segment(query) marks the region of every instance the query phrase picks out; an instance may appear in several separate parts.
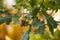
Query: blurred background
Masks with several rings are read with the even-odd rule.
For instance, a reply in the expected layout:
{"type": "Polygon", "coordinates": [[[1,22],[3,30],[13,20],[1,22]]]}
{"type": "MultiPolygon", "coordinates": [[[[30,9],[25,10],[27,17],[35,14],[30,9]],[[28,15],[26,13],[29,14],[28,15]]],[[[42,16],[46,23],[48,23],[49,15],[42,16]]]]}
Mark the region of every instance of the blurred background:
{"type": "MultiPolygon", "coordinates": [[[[20,0],[20,3],[19,0],[0,0],[0,40],[23,40],[23,39],[21,39],[22,38],[22,35],[24,32],[30,28],[29,25],[27,25],[28,23],[26,23],[25,19],[26,20],[25,17],[28,14],[30,13],[31,10],[33,10],[35,7],[33,8],[33,7],[31,7],[31,5],[29,3],[30,0],[27,1],[27,0],[22,0],[22,1],[20,0]],[[23,25],[27,25],[27,26],[23,26],[23,25]],[[24,24],[25,23],[25,24],[24,24]]],[[[29,40],[60,40],[60,9],[59,8],[57,12],[55,12],[56,10],[54,10],[54,11],[51,9],[46,11],[48,15],[49,14],[50,16],[51,12],[52,12],[52,15],[51,15],[53,17],[54,20],[58,22],[57,28],[54,29],[54,36],[52,36],[50,32],[48,27],[45,28],[46,31],[44,32],[44,35],[41,34],[34,34],[34,32],[37,28],[34,27],[34,28],[32,27],[31,32],[30,32],[29,37],[31,38],[29,40]],[[52,12],[53,11],[53,12],[52,12]]],[[[43,18],[42,17],[38,16],[40,20],[41,19],[42,20],[43,18]]],[[[29,24],[31,22],[31,20],[29,20],[29,24]]],[[[33,3],[32,3],[33,6],[33,3]]],[[[46,0],[47,1],[47,0],[46,0]]],[[[38,14],[39,15],[39,14],[38,14]]],[[[28,21],[28,20],[27,20],[28,21]]]]}

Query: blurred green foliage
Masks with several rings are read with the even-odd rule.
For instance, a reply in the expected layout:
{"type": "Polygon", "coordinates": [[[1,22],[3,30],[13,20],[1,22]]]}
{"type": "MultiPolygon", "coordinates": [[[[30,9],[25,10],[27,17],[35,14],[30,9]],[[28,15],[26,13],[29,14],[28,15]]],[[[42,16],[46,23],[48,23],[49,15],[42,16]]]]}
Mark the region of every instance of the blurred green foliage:
{"type": "MultiPolygon", "coordinates": [[[[34,32],[38,34],[44,34],[44,31],[46,27],[45,25],[47,25],[49,27],[49,29],[52,35],[54,35],[54,28],[57,28],[57,22],[53,18],[51,15],[47,14],[47,12],[46,12],[47,10],[52,9],[52,11],[56,10],[57,13],[58,9],[60,9],[60,0],[16,0],[16,5],[13,5],[13,7],[15,7],[15,9],[18,9],[19,12],[22,8],[23,7],[24,9],[28,9],[29,10],[29,13],[25,16],[26,18],[25,19],[27,19],[25,20],[26,21],[26,20],[31,20],[27,22],[25,22],[25,24],[29,23],[32,20],[32,22],[30,24],[28,24],[30,27],[29,30],[23,33],[24,36],[25,38],[23,40],[27,39],[26,40],[29,40],[30,39],[30,36],[28,35],[27,34],[30,34],[32,28],[37,27],[37,30],[34,32]],[[43,20],[42,21],[40,19],[39,20],[37,14],[39,14],[39,15],[42,14],[43,16],[42,16],[43,20]],[[29,37],[26,39],[26,36],[25,35],[27,35],[29,37]],[[45,24],[45,21],[44,20],[46,20],[47,24],[45,24]],[[28,33],[24,35],[24,33],[28,33]]],[[[18,20],[20,16],[22,16],[21,14],[19,17],[17,14],[13,15],[14,18],[16,18],[15,22],[17,23],[18,22],[20,21],[18,20]],[[17,21],[16,21],[17,20],[17,21]]],[[[2,0],[0,1],[0,7],[4,6],[2,5],[3,2],[2,2],[2,0]]],[[[48,36],[48,37],[46,37],[47,40],[52,40],[47,38],[51,38],[48,36]]],[[[46,35],[43,35],[43,38],[47,35],[47,32],[46,35]]],[[[36,40],[40,40],[40,39],[36,39],[36,40]]],[[[9,19],[6,19],[6,21],[9,19]]],[[[33,38],[36,38],[33,36],[33,38]]],[[[6,18],[8,18],[8,16],[6,18]]],[[[3,22],[1,21],[1,22],[3,22]]],[[[10,18],[9,18],[10,19],[10,18]]],[[[58,32],[57,32],[58,33],[58,32]]],[[[59,37],[60,37],[60,36],[59,37]]],[[[43,39],[42,40],[43,40],[43,39]]]]}
{"type": "Polygon", "coordinates": [[[49,33],[47,31],[46,33],[42,35],[38,34],[30,34],[30,40],[60,40],[60,30],[57,29],[54,33],[54,36],[51,37],[49,33]]]}
{"type": "Polygon", "coordinates": [[[0,9],[1,9],[5,8],[3,6],[3,0],[0,0],[0,9]]]}
{"type": "MultiPolygon", "coordinates": [[[[24,8],[29,9],[29,13],[25,16],[28,21],[29,19],[32,20],[32,23],[28,25],[30,25],[30,27],[29,30],[31,30],[33,27],[37,27],[38,29],[37,29],[37,32],[35,31],[36,33],[41,34],[43,33],[44,34],[44,30],[46,26],[43,25],[47,25],[49,27],[49,29],[52,35],[54,35],[54,28],[57,28],[57,22],[53,19],[53,17],[50,15],[46,13],[47,10],[52,9],[52,11],[56,10],[56,13],[60,7],[60,3],[59,3],[60,0],[18,0],[16,1],[16,5],[15,8],[16,8],[18,9],[21,8],[21,6],[23,6],[24,8]],[[40,15],[42,13],[43,16],[42,17],[43,17],[43,20],[42,21],[38,19],[37,14],[39,14],[40,15]],[[44,24],[45,23],[44,20],[46,20],[47,24],[44,24]],[[26,3],[28,3],[28,7],[26,3]],[[19,6],[17,7],[17,6],[19,6]],[[43,32],[41,33],[41,32],[43,32]],[[22,4],[22,5],[21,4],[22,4]],[[26,6],[26,7],[25,6],[26,6]]],[[[30,34],[30,33],[27,33],[30,34]]],[[[31,32],[29,31],[29,32],[31,32]]],[[[26,35],[27,35],[27,34],[26,35]]],[[[28,38],[29,38],[29,37],[28,38]]]]}

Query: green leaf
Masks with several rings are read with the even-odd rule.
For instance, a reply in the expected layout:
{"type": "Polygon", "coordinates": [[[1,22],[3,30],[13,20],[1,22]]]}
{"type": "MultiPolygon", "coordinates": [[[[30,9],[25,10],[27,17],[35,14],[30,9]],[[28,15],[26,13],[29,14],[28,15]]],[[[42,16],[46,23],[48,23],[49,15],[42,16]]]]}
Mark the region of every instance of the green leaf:
{"type": "Polygon", "coordinates": [[[26,18],[30,19],[34,19],[39,11],[40,9],[40,7],[35,7],[35,9],[34,7],[32,11],[30,11],[30,13],[26,15],[26,18]]]}
{"type": "Polygon", "coordinates": [[[0,16],[0,24],[4,23],[5,22],[4,17],[0,16]]]}
{"type": "Polygon", "coordinates": [[[12,16],[10,15],[6,15],[8,16],[4,17],[5,22],[8,24],[10,24],[10,23],[12,20],[12,16]]]}
{"type": "Polygon", "coordinates": [[[19,3],[23,1],[24,0],[16,0],[16,3],[19,3]]]}
{"type": "Polygon", "coordinates": [[[47,18],[47,23],[52,34],[53,34],[54,30],[54,28],[57,28],[57,23],[51,16],[47,18]]]}
{"type": "Polygon", "coordinates": [[[50,8],[49,7],[49,0],[44,0],[43,4],[41,5],[46,9],[50,8]]]}
{"type": "Polygon", "coordinates": [[[46,21],[47,19],[47,24],[52,35],[54,34],[54,28],[57,28],[57,23],[53,18],[53,17],[49,15],[45,12],[43,10],[43,16],[44,14],[46,21]]]}
{"type": "Polygon", "coordinates": [[[29,30],[27,30],[23,33],[22,38],[21,40],[29,40],[28,36],[29,38],[29,30]]]}
{"type": "Polygon", "coordinates": [[[45,25],[43,21],[40,21],[36,16],[33,20],[33,22],[31,24],[32,27],[37,27],[38,29],[34,32],[36,33],[43,34],[45,29],[45,25]]]}
{"type": "Polygon", "coordinates": [[[33,20],[33,22],[31,24],[32,27],[36,27],[35,26],[37,27],[39,25],[39,21],[37,17],[36,16],[33,20]]]}
{"type": "Polygon", "coordinates": [[[44,8],[46,9],[50,8],[51,9],[56,10],[60,9],[60,4],[59,6],[60,2],[57,1],[60,1],[60,0],[44,0],[43,5],[44,8]]]}
{"type": "Polygon", "coordinates": [[[12,19],[16,25],[19,21],[20,15],[18,14],[14,14],[12,18],[12,19]]]}
{"type": "Polygon", "coordinates": [[[28,14],[27,15],[26,17],[35,17],[40,9],[40,7],[34,7],[36,8],[32,8],[34,9],[28,14]]]}
{"type": "Polygon", "coordinates": [[[30,4],[32,8],[33,7],[37,4],[38,0],[30,0],[30,4]]]}
{"type": "Polygon", "coordinates": [[[55,0],[55,3],[58,9],[60,9],[60,0],[55,0]]]}
{"type": "Polygon", "coordinates": [[[45,29],[45,25],[44,22],[40,22],[39,25],[38,29],[34,32],[38,34],[43,34],[45,29]]]}

